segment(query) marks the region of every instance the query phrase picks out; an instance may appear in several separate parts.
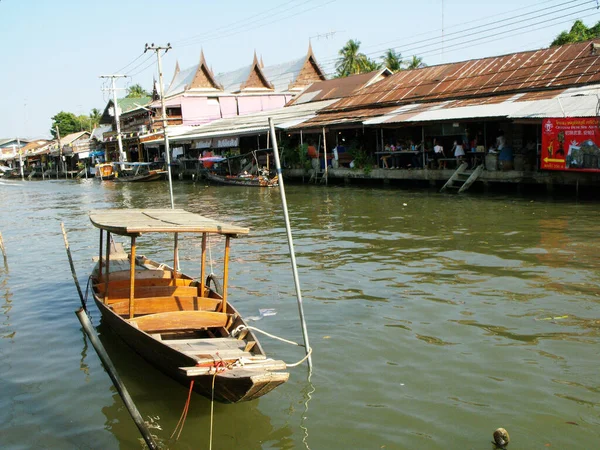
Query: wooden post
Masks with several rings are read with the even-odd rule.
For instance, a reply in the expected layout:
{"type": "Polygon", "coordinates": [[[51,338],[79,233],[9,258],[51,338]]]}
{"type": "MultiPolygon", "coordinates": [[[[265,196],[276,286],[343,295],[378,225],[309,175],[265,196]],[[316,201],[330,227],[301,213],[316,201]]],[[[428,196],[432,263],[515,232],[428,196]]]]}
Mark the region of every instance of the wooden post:
{"type": "Polygon", "coordinates": [[[100,229],[99,249],[99,262],[98,271],[99,279],[102,273],[103,261],[102,262],[103,254],[103,231],[104,230],[100,229]]]}
{"type": "Polygon", "coordinates": [[[177,273],[179,269],[178,247],[178,233],[174,233],[174,257],[173,272],[172,277],[173,279],[177,278],[177,273]]]}
{"type": "Polygon", "coordinates": [[[201,262],[200,281],[201,281],[200,288],[200,296],[203,297],[205,296],[205,288],[206,290],[205,281],[205,276],[206,268],[205,270],[206,260],[207,237],[207,233],[202,233],[202,238],[201,262]]]}
{"type": "Polygon", "coordinates": [[[327,156],[326,135],[325,127],[322,128],[323,137],[323,141],[324,159],[324,164],[325,170],[324,168],[325,183],[327,186],[328,178],[328,171],[327,156]]]}
{"type": "Polygon", "coordinates": [[[424,126],[422,126],[422,140],[421,145],[422,155],[423,165],[422,167],[423,171],[426,167],[425,142],[425,133],[424,126]]]}
{"type": "Polygon", "coordinates": [[[108,230],[106,233],[106,257],[105,272],[104,281],[105,287],[103,303],[107,303],[109,287],[109,276],[110,254],[110,236],[111,234],[108,230]]]}
{"type": "Polygon", "coordinates": [[[221,312],[227,312],[227,296],[228,274],[228,267],[230,247],[230,242],[231,236],[226,234],[224,257],[224,265],[223,278],[223,282],[222,305],[221,312]]]}
{"type": "Polygon", "coordinates": [[[0,232],[0,249],[2,252],[4,259],[6,260],[7,257],[3,240],[2,235],[0,232]]]}
{"type": "Polygon", "coordinates": [[[134,316],[134,295],[135,279],[135,275],[136,243],[136,237],[132,235],[131,240],[130,265],[130,284],[129,307],[129,317],[131,320],[134,316]]]}

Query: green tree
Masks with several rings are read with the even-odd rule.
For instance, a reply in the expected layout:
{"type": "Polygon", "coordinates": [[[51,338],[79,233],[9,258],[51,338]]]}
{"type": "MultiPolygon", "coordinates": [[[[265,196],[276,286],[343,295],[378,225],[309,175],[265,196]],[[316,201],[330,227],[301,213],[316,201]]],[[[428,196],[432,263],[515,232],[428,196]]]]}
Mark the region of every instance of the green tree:
{"type": "Polygon", "coordinates": [[[412,59],[408,62],[406,68],[409,70],[422,68],[427,66],[423,61],[423,57],[418,57],[415,55],[413,55],[412,59]]]}
{"type": "Polygon", "coordinates": [[[383,65],[389,69],[390,71],[395,72],[402,70],[403,62],[402,56],[400,52],[397,52],[391,48],[386,51],[382,57],[383,65]]]}
{"type": "Polygon", "coordinates": [[[126,97],[129,98],[135,98],[150,97],[150,94],[139,84],[135,84],[128,87],[126,97]]]}
{"type": "Polygon", "coordinates": [[[572,43],[581,42],[599,37],[600,37],[600,21],[596,23],[593,27],[589,28],[580,20],[576,20],[569,31],[563,31],[557,36],[551,44],[551,46],[557,46],[572,43]]]}
{"type": "Polygon", "coordinates": [[[53,137],[56,138],[56,127],[58,126],[59,131],[61,136],[65,136],[72,133],[77,132],[82,130],[83,126],[79,118],[75,114],[68,112],[61,111],[51,118],[52,122],[52,127],[50,131],[53,137]]]}
{"type": "Polygon", "coordinates": [[[340,57],[338,59],[336,63],[336,78],[346,77],[350,75],[368,72],[379,68],[379,65],[375,62],[371,60],[364,54],[359,51],[360,45],[360,41],[350,39],[338,53],[340,57]]]}
{"type": "Polygon", "coordinates": [[[98,127],[102,114],[100,110],[96,108],[93,108],[89,114],[90,126],[91,129],[98,127]]]}

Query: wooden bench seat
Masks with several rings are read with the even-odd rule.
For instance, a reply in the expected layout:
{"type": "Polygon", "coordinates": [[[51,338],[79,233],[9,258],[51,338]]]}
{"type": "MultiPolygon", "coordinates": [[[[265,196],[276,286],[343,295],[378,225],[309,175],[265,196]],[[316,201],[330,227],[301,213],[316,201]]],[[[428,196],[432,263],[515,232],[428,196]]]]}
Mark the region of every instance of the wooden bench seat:
{"type": "MultiPolygon", "coordinates": [[[[195,281],[192,280],[179,278],[175,279],[169,278],[145,278],[137,279],[136,277],[135,282],[136,289],[143,286],[188,286],[195,281]]],[[[116,289],[120,289],[129,288],[130,284],[130,278],[114,281],[110,278],[109,285],[109,291],[112,291],[116,289]]],[[[102,293],[105,289],[106,283],[102,282],[94,285],[95,288],[102,293]]]]}
{"type": "Polygon", "coordinates": [[[205,311],[174,311],[148,315],[130,319],[129,322],[141,330],[150,333],[186,330],[191,330],[218,327],[225,327],[229,319],[229,315],[225,313],[205,311]]]}
{"type": "MultiPolygon", "coordinates": [[[[175,311],[215,311],[221,303],[221,300],[213,298],[190,296],[191,297],[175,296],[168,296],[166,297],[158,297],[136,298],[134,302],[135,315],[141,315],[161,313],[175,311]]],[[[125,315],[129,315],[129,299],[108,303],[116,314],[125,315]]]]}
{"type": "MultiPolygon", "coordinates": [[[[168,270],[159,270],[137,269],[135,272],[135,279],[138,280],[142,279],[159,278],[172,278],[172,271],[168,270]]],[[[124,280],[130,280],[130,269],[124,270],[113,271],[113,265],[111,260],[110,268],[109,282],[124,280]]],[[[104,280],[104,270],[98,277],[98,281],[103,282],[104,280]]]]}
{"type": "MultiPolygon", "coordinates": [[[[152,297],[167,297],[171,296],[190,297],[194,297],[199,296],[199,287],[185,286],[143,286],[139,287],[135,286],[134,298],[136,299],[152,297]]],[[[109,289],[109,295],[107,303],[110,304],[124,300],[128,300],[130,296],[129,287],[125,288],[115,289],[109,289]]],[[[98,294],[101,299],[104,294],[101,290],[98,294]]]]}

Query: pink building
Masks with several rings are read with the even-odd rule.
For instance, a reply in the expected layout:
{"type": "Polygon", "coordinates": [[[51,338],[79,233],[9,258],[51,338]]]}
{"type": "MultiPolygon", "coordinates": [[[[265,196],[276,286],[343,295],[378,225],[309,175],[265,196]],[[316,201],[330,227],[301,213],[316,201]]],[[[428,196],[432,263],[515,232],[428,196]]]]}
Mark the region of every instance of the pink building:
{"type": "MultiPolygon", "coordinates": [[[[307,54],[302,58],[278,65],[264,66],[255,54],[251,64],[237,70],[225,73],[214,74],[208,65],[202,51],[199,64],[182,71],[177,64],[174,76],[165,94],[165,100],[169,118],[169,125],[176,125],[180,124],[190,126],[203,124],[214,120],[281,108],[296,95],[315,82],[325,80],[325,75],[317,63],[310,45],[307,54]]],[[[150,106],[157,111],[155,117],[160,117],[161,101],[155,101],[150,106]]]]}

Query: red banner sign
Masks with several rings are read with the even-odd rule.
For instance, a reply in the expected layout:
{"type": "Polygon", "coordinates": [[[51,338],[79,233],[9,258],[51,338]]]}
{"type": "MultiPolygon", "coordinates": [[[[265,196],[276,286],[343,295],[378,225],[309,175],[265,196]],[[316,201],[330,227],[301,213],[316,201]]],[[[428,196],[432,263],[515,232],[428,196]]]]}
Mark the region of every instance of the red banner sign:
{"type": "Polygon", "coordinates": [[[576,171],[593,171],[600,172],[600,119],[596,116],[586,118],[556,118],[544,119],[542,125],[542,135],[541,168],[549,170],[576,171]]]}

